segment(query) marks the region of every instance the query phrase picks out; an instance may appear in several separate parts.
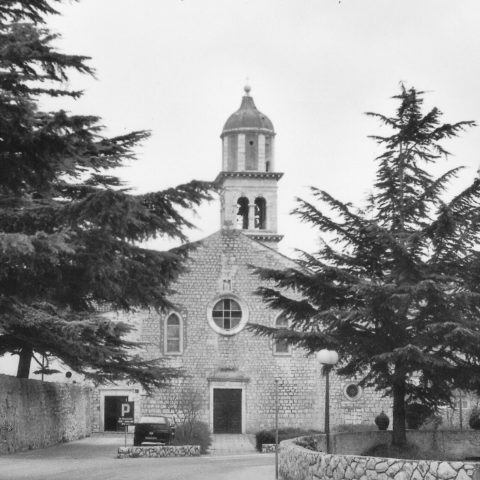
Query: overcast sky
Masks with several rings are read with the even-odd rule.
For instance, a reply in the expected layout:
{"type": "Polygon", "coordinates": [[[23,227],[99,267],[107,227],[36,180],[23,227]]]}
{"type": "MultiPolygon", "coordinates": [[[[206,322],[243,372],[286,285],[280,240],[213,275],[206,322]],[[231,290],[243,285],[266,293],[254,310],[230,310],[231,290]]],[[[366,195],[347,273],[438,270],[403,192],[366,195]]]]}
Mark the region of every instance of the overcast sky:
{"type": "MultiPolygon", "coordinates": [[[[99,115],[112,135],[140,129],[152,130],[152,136],[139,151],[139,160],[120,173],[139,192],[161,189],[194,179],[213,180],[221,168],[221,145],[219,136],[226,118],[239,107],[247,76],[258,108],[272,119],[276,132],[276,166],[286,174],[279,184],[280,208],[279,231],[285,234],[282,250],[289,255],[295,247],[311,250],[316,246],[317,234],[290,215],[295,196],[305,196],[309,184],[325,189],[342,200],[361,203],[371,187],[378,148],[366,135],[382,133],[380,124],[362,114],[368,110],[392,115],[397,104],[389,98],[399,92],[399,82],[427,91],[426,106],[438,106],[445,114],[445,121],[480,120],[480,34],[480,6],[478,0],[225,0],[84,0],[63,5],[62,16],[52,17],[49,26],[63,36],[57,45],[66,52],[91,56],[97,79],[72,77],[71,87],[86,89],[82,100],[58,104],[71,111],[99,115]]],[[[471,181],[480,163],[480,128],[475,128],[445,146],[455,154],[450,165],[441,161],[441,171],[457,163],[468,166],[452,191],[457,191],[471,181]]],[[[195,222],[199,229],[189,235],[193,241],[219,229],[219,206],[217,202],[201,208],[195,222]]]]}

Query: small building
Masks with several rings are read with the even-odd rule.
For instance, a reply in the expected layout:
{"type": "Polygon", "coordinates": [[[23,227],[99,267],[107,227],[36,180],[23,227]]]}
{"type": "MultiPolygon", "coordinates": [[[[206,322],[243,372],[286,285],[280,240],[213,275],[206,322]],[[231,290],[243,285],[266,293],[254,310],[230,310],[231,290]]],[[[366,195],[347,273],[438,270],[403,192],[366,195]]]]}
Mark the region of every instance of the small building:
{"type": "MultiPolygon", "coordinates": [[[[136,415],[177,415],[179,408],[185,408],[185,401],[195,402],[199,420],[206,422],[213,433],[251,433],[273,426],[275,411],[275,380],[278,380],[279,420],[282,427],[323,428],[324,402],[324,381],[318,361],[303,350],[266,337],[257,336],[245,328],[250,322],[283,328],[289,324],[280,312],[268,307],[256,293],[262,282],[252,269],[256,266],[282,269],[296,266],[295,262],[277,251],[282,238],[277,225],[278,184],[283,174],[275,170],[275,132],[271,120],[258,110],[247,86],[239,109],[228,118],[221,134],[223,149],[222,168],[216,179],[220,193],[220,230],[198,242],[198,247],[190,254],[188,269],[173,287],[176,292],[170,299],[175,308],[163,314],[153,312],[138,312],[129,316],[129,321],[138,324],[142,342],[147,344],[145,355],[149,358],[165,357],[169,366],[183,369],[185,378],[148,396],[135,387],[102,388],[97,391],[96,425],[99,431],[115,429],[121,402],[128,399],[136,403],[136,415]]],[[[332,401],[331,414],[333,424],[373,423],[374,417],[383,409],[389,409],[390,401],[381,399],[377,393],[360,389],[356,384],[333,376],[331,382],[332,401]]]]}

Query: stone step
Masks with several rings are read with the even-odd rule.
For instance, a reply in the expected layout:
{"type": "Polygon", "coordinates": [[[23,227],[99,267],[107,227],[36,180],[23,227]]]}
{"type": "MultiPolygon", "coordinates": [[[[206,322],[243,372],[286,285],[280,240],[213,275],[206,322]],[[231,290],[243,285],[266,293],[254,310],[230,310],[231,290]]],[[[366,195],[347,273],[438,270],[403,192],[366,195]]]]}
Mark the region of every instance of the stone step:
{"type": "Polygon", "coordinates": [[[212,434],[212,444],[209,449],[209,453],[213,455],[249,454],[256,453],[255,444],[255,439],[254,435],[248,434],[212,434]]]}

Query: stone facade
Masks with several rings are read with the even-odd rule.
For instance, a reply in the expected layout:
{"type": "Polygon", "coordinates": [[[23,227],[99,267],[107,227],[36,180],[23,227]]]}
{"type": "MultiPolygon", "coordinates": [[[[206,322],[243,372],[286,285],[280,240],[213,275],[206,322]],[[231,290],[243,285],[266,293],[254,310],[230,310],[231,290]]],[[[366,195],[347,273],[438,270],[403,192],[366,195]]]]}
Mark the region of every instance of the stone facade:
{"type": "Polygon", "coordinates": [[[16,451],[46,447],[57,443],[70,441],[89,436],[92,430],[91,419],[91,388],[82,386],[16,378],[11,376],[0,375],[0,453],[11,453],[16,451]]]}
{"type": "MultiPolygon", "coordinates": [[[[197,419],[207,423],[215,433],[252,433],[273,427],[275,414],[275,380],[278,380],[279,420],[281,427],[323,428],[324,410],[324,379],[316,359],[298,347],[275,351],[271,338],[255,336],[246,326],[255,323],[275,327],[280,313],[268,307],[256,293],[259,286],[266,286],[253,271],[253,267],[266,267],[276,269],[299,268],[292,260],[279,253],[277,248],[282,236],[277,231],[277,187],[282,174],[274,170],[274,141],[275,133],[272,122],[256,108],[247,86],[239,109],[230,116],[222,131],[223,150],[222,169],[216,179],[221,203],[220,230],[199,242],[190,256],[186,271],[173,286],[175,292],[170,299],[175,307],[170,313],[139,312],[126,320],[139,324],[138,334],[146,346],[143,355],[150,359],[162,357],[168,360],[168,365],[182,369],[186,375],[184,379],[150,396],[143,395],[142,390],[129,387],[119,388],[118,395],[136,403],[135,416],[173,415],[181,420],[177,399],[186,392],[194,397],[198,412],[197,419]],[[227,309],[232,318],[219,320],[228,322],[220,327],[218,315],[223,316],[227,309]],[[218,427],[223,414],[225,425],[218,427]]],[[[348,395],[350,383],[331,374],[331,424],[373,424],[375,416],[382,410],[390,413],[390,403],[371,390],[358,391],[356,395],[348,395]]],[[[98,394],[95,426],[103,430],[105,398],[115,394],[115,390],[101,389],[98,394]]]]}
{"type": "MultiPolygon", "coordinates": [[[[186,375],[183,385],[177,383],[171,388],[160,391],[149,397],[136,394],[139,401],[138,415],[175,414],[172,404],[172,396],[187,385],[201,396],[199,419],[209,424],[213,431],[213,388],[236,388],[242,390],[242,432],[252,433],[273,426],[275,409],[275,379],[279,379],[279,423],[284,427],[323,428],[324,408],[324,379],[315,358],[299,348],[292,348],[288,354],[276,355],[270,338],[256,336],[246,328],[234,335],[221,335],[213,329],[209,321],[209,306],[219,298],[228,297],[239,299],[248,313],[248,322],[273,326],[278,313],[268,308],[255,292],[260,285],[259,279],[252,271],[251,265],[283,269],[295,266],[294,262],[268,247],[252,239],[235,229],[224,229],[201,241],[191,256],[187,271],[174,287],[176,292],[170,300],[178,307],[174,310],[181,317],[182,335],[182,353],[170,355],[166,352],[165,323],[171,312],[163,314],[148,313],[142,314],[141,340],[147,344],[146,355],[150,359],[163,356],[169,360],[169,365],[183,369],[186,375]]],[[[373,423],[375,417],[383,408],[389,413],[390,401],[381,399],[373,390],[361,390],[356,398],[349,398],[344,390],[351,383],[332,374],[331,382],[331,412],[332,424],[373,423]]],[[[132,400],[136,393],[131,389],[132,400]]]]}
{"type": "Polygon", "coordinates": [[[288,440],[281,443],[279,458],[279,471],[281,480],[313,480],[317,479],[334,480],[346,479],[351,480],[466,480],[472,479],[476,480],[480,479],[480,463],[465,461],[442,461],[410,460],[339,454],[341,453],[327,454],[306,449],[296,444],[296,440],[288,440]]]}
{"type": "MultiPolygon", "coordinates": [[[[267,308],[255,291],[260,284],[249,265],[283,268],[294,265],[291,261],[267,247],[247,237],[237,230],[224,229],[205,239],[192,255],[187,272],[174,287],[177,293],[171,299],[177,307],[176,312],[182,317],[183,331],[183,354],[170,356],[169,365],[185,369],[189,386],[203,393],[203,403],[200,419],[213,426],[212,396],[214,388],[237,388],[242,390],[243,399],[242,412],[243,432],[252,432],[272,426],[274,417],[274,397],[275,379],[279,379],[279,413],[282,424],[290,426],[319,426],[321,405],[320,369],[314,358],[306,356],[304,351],[294,348],[289,355],[274,355],[271,339],[257,336],[245,329],[234,335],[221,335],[211,327],[208,317],[209,306],[217,299],[230,297],[241,300],[250,323],[260,323],[273,326],[278,313],[267,308]]],[[[165,321],[168,314],[151,318],[143,326],[143,341],[151,343],[147,353],[153,358],[164,352],[165,321]]],[[[145,415],[168,413],[169,391],[162,391],[144,400],[142,408],[145,415]]]]}

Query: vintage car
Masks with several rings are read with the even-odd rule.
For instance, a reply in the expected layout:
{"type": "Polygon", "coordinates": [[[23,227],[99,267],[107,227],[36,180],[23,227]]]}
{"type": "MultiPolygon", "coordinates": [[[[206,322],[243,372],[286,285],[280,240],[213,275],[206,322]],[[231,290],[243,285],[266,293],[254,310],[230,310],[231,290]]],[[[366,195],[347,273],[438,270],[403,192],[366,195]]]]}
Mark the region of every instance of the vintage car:
{"type": "Polygon", "coordinates": [[[165,444],[169,444],[173,441],[175,434],[175,426],[169,417],[159,416],[157,417],[141,417],[140,421],[135,424],[134,435],[134,446],[139,446],[144,442],[151,442],[165,444]]]}

